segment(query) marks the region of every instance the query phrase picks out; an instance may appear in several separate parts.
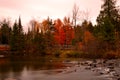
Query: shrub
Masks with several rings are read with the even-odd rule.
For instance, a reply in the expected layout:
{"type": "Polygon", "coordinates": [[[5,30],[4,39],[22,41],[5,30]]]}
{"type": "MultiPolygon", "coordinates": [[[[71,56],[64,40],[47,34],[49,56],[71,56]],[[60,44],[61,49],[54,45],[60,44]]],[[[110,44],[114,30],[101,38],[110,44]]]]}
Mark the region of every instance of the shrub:
{"type": "Polygon", "coordinates": [[[78,52],[71,51],[67,53],[66,52],[66,57],[69,58],[79,58],[80,57],[80,53],[78,52]]]}
{"type": "Polygon", "coordinates": [[[117,58],[117,56],[115,52],[113,51],[109,51],[105,53],[103,57],[104,58],[109,59],[113,59],[117,58]]]}
{"type": "Polygon", "coordinates": [[[54,56],[58,58],[60,57],[61,52],[62,51],[58,50],[54,52],[54,56]]]}

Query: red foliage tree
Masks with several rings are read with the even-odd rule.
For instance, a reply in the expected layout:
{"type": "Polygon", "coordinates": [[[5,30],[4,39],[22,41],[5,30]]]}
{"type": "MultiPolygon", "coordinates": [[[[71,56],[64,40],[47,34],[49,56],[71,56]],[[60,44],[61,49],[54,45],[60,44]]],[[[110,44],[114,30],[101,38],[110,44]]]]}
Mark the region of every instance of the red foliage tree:
{"type": "Polygon", "coordinates": [[[64,25],[63,28],[64,26],[65,38],[65,44],[67,45],[72,44],[72,40],[74,39],[74,29],[69,25],[64,25]]]}
{"type": "Polygon", "coordinates": [[[61,20],[59,19],[58,18],[55,22],[54,28],[55,27],[54,37],[57,44],[63,45],[65,40],[65,34],[63,28],[63,24],[61,20]]]}
{"type": "Polygon", "coordinates": [[[55,27],[54,37],[57,44],[63,45],[67,45],[72,44],[72,41],[74,37],[74,30],[71,25],[69,19],[68,17],[68,20],[65,16],[64,23],[59,19],[58,18],[55,22],[54,28],[55,27]]]}
{"type": "Polygon", "coordinates": [[[65,34],[65,44],[68,45],[72,44],[72,40],[74,39],[74,30],[71,25],[70,20],[70,19],[65,17],[64,20],[64,25],[63,26],[65,34]]]}

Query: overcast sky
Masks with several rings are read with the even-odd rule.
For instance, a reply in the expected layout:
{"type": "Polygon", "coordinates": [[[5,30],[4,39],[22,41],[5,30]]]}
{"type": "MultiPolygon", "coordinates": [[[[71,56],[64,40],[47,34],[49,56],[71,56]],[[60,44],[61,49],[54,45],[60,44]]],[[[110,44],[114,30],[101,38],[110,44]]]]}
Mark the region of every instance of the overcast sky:
{"type": "MultiPolygon", "coordinates": [[[[95,20],[98,15],[101,8],[102,0],[0,0],[0,18],[6,18],[10,17],[13,22],[16,18],[17,20],[19,16],[21,16],[22,22],[23,24],[27,24],[31,19],[35,18],[39,19],[43,20],[41,19],[46,19],[48,16],[53,19],[57,19],[58,18],[63,19],[65,15],[66,16],[69,16],[70,18],[73,7],[74,3],[75,3],[79,6],[79,10],[81,11],[85,11],[89,13],[89,20],[91,20],[94,24],[95,22],[95,20]]],[[[120,0],[118,0],[118,5],[120,4],[120,0]]]]}

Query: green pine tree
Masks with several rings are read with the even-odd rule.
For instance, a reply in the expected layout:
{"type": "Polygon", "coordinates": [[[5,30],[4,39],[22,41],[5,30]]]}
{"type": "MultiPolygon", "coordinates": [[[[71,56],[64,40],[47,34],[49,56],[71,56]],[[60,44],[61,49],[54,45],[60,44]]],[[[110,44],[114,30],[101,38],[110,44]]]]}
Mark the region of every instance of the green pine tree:
{"type": "Polygon", "coordinates": [[[25,45],[25,39],[22,27],[21,20],[19,17],[19,21],[18,24],[16,20],[15,23],[14,23],[11,37],[11,43],[10,47],[11,45],[11,50],[22,54],[20,54],[21,56],[24,51],[25,45]]]}
{"type": "Polygon", "coordinates": [[[4,21],[1,22],[0,35],[0,43],[3,44],[8,44],[9,46],[10,40],[11,30],[10,26],[9,21],[4,20],[4,21]]]}
{"type": "Polygon", "coordinates": [[[116,47],[115,42],[116,44],[116,37],[115,33],[118,32],[120,32],[120,30],[117,28],[120,28],[120,16],[118,8],[116,6],[116,0],[103,0],[104,2],[105,3],[101,6],[101,10],[99,16],[97,18],[97,28],[94,29],[98,32],[96,33],[98,38],[98,39],[100,42],[100,44],[101,48],[105,50],[105,51],[108,50],[114,50],[116,49],[115,45],[116,47]]]}
{"type": "Polygon", "coordinates": [[[10,45],[11,47],[11,51],[18,51],[19,44],[18,39],[18,26],[16,20],[15,23],[14,23],[12,32],[10,45]]]}
{"type": "MultiPolygon", "coordinates": [[[[108,17],[111,23],[114,27],[114,31],[119,33],[120,35],[120,16],[118,7],[116,5],[116,0],[103,0],[104,2],[105,3],[101,6],[101,10],[99,16],[97,18],[97,23],[98,27],[101,27],[104,23],[105,18],[108,17]]],[[[119,37],[120,37],[120,36],[119,35],[119,37]]]]}
{"type": "Polygon", "coordinates": [[[115,37],[114,26],[111,22],[109,18],[107,16],[104,20],[104,22],[101,26],[100,31],[101,35],[99,35],[103,41],[109,42],[110,43],[115,41],[115,37]]]}

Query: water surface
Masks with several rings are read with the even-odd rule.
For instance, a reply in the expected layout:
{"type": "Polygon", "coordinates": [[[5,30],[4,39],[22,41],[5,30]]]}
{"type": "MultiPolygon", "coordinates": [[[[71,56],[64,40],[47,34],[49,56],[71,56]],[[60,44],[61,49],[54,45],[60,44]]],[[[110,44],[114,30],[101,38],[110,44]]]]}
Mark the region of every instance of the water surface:
{"type": "Polygon", "coordinates": [[[49,75],[54,75],[61,72],[61,69],[65,68],[65,65],[61,62],[63,61],[50,59],[49,58],[45,58],[29,59],[19,59],[15,58],[17,59],[0,59],[0,80],[35,80],[39,79],[37,80],[43,80],[41,79],[49,75]]]}

